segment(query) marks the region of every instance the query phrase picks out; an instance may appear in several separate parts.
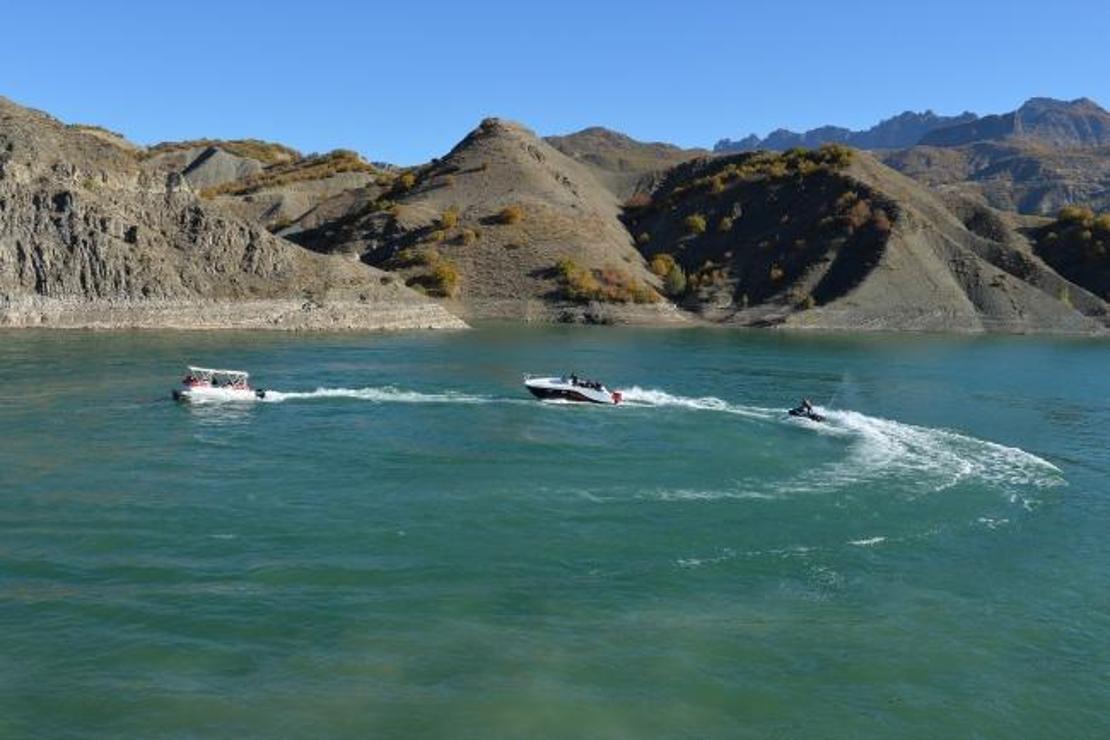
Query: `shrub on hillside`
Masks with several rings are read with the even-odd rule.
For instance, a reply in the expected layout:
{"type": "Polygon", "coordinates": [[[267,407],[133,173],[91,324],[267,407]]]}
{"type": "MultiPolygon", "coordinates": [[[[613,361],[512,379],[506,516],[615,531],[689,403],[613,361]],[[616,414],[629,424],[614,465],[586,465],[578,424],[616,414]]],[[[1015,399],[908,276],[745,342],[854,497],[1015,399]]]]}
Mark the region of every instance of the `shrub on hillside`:
{"type": "Polygon", "coordinates": [[[349,172],[360,172],[373,173],[377,171],[373,166],[365,162],[352,150],[336,150],[324,155],[315,155],[292,162],[279,162],[259,172],[241,179],[202,189],[200,195],[206,199],[220,195],[237,195],[253,193],[265,188],[280,186],[300,182],[324,179],[340,173],[349,172]]]}
{"type": "Polygon", "coordinates": [[[685,294],[687,287],[687,278],[685,273],[680,266],[674,264],[668,272],[664,280],[664,289],[667,294],[673,297],[677,297],[685,294]]]}
{"type": "Polygon", "coordinates": [[[649,267],[654,274],[660,277],[664,277],[676,266],[676,262],[672,255],[665,253],[658,253],[650,259],[649,267]]]}
{"type": "Polygon", "coordinates": [[[397,178],[397,182],[404,190],[411,189],[416,183],[416,176],[410,172],[405,172],[397,178]]]}
{"type": "Polygon", "coordinates": [[[509,225],[518,223],[524,219],[524,211],[522,206],[514,204],[504,208],[497,214],[497,221],[502,224],[509,225]]]}
{"type": "Polygon", "coordinates": [[[433,250],[421,251],[411,248],[405,248],[397,252],[389,261],[389,266],[393,268],[406,268],[426,265],[430,264],[438,259],[438,253],[433,250]]]}
{"type": "Polygon", "coordinates": [[[848,210],[845,216],[845,221],[849,232],[855,231],[871,220],[872,214],[870,204],[868,200],[857,200],[848,210]]]}
{"type": "Polygon", "coordinates": [[[892,230],[892,225],[888,215],[884,209],[879,208],[873,211],[872,220],[872,224],[877,231],[884,234],[888,233],[892,230]]]}
{"type": "Polygon", "coordinates": [[[439,218],[439,224],[442,229],[449,229],[454,227],[457,225],[459,217],[458,210],[452,207],[444,211],[439,218]]]}
{"type": "Polygon", "coordinates": [[[695,213],[685,218],[684,223],[687,233],[695,235],[699,235],[705,232],[707,226],[706,217],[699,213],[695,213]]]}
{"type": "Polygon", "coordinates": [[[457,293],[460,277],[458,270],[454,264],[441,258],[433,267],[430,280],[429,292],[444,297],[454,297],[457,293]]]}
{"type": "Polygon", "coordinates": [[[584,268],[569,258],[562,258],[556,264],[556,272],[565,296],[569,299],[578,302],[587,302],[594,301],[628,303],[652,303],[659,300],[659,295],[649,287],[642,284],[626,272],[611,266],[599,271],[584,268]]]}
{"type": "Polygon", "coordinates": [[[718,223],[717,232],[728,232],[733,228],[734,222],[732,218],[728,216],[724,216],[718,223]]]}
{"type": "Polygon", "coordinates": [[[1085,207],[1073,205],[1069,205],[1061,208],[1058,214],[1057,219],[1064,222],[1085,223],[1093,219],[1094,215],[1091,209],[1085,207]]]}

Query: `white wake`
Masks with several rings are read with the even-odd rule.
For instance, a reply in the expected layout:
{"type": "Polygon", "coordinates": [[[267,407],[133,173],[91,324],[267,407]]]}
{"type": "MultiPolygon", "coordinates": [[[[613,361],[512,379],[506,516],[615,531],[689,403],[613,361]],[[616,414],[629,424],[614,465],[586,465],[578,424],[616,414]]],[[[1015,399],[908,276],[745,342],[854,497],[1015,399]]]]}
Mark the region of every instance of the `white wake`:
{"type": "MultiPolygon", "coordinates": [[[[851,411],[816,409],[827,418],[823,424],[787,416],[785,410],[732,403],[713,396],[692,397],[673,394],[663,390],[633,386],[622,390],[624,404],[613,408],[661,408],[729,414],[763,422],[787,424],[850,441],[848,457],[808,471],[794,480],[779,483],[778,492],[822,490],[893,476],[917,481],[931,490],[943,490],[970,478],[1004,486],[1013,485],[1055,486],[1063,482],[1060,469],[1048,461],[1026,451],[947,430],[912,425],[851,411]]],[[[423,404],[532,404],[529,399],[471,394],[453,391],[423,392],[386,386],[357,388],[320,388],[310,391],[267,391],[262,402],[279,403],[295,400],[348,398],[382,404],[402,403],[423,404]]]]}
{"type": "Polygon", "coordinates": [[[354,399],[379,403],[429,403],[452,404],[482,404],[495,402],[499,399],[486,396],[468,394],[449,391],[436,393],[425,393],[387,386],[383,387],[368,387],[355,389],[347,388],[318,388],[312,391],[298,392],[286,392],[267,390],[262,402],[278,403],[293,400],[339,398],[354,399]]]}
{"type": "Polygon", "coordinates": [[[791,417],[782,409],[733,404],[717,397],[687,397],[635,386],[623,391],[625,400],[630,406],[669,407],[732,414],[764,421],[775,421],[850,440],[851,447],[848,458],[809,471],[795,481],[782,483],[779,491],[808,491],[835,488],[894,475],[915,480],[930,490],[943,490],[968,479],[1003,485],[1055,486],[1063,482],[1060,469],[1050,462],[1019,448],[1006,446],[948,430],[916,426],[852,411],[815,409],[827,418],[823,424],[791,417]]]}
{"type": "Polygon", "coordinates": [[[723,412],[758,419],[769,420],[782,415],[783,411],[767,408],[733,404],[716,397],[686,397],[655,389],[645,389],[637,386],[621,390],[624,403],[632,406],[673,407],[697,410],[723,412]]]}

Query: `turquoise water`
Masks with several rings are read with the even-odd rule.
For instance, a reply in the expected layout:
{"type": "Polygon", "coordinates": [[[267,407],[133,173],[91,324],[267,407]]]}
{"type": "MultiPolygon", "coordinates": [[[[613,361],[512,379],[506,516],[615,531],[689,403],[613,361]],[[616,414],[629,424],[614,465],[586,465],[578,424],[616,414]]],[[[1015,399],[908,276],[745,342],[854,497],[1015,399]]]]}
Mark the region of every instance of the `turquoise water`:
{"type": "Polygon", "coordinates": [[[162,333],[0,333],[0,737],[348,737],[553,738],[756,737],[1106,737],[1110,675],[1110,343],[1023,338],[819,337],[737,332],[493,327],[461,333],[382,336],[162,333]],[[183,407],[168,400],[185,363],[250,369],[256,385],[280,391],[271,402],[183,407]],[[628,392],[629,404],[613,408],[538,403],[524,394],[519,376],[567,369],[592,374],[628,392]],[[827,426],[789,420],[779,411],[805,394],[829,411],[827,426]]]}

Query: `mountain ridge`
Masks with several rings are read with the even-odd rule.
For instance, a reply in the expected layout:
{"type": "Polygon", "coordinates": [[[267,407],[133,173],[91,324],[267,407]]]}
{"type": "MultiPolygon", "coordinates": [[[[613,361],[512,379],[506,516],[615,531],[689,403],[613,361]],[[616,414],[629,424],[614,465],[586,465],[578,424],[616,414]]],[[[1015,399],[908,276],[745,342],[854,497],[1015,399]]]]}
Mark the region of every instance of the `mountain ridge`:
{"type": "Polygon", "coordinates": [[[1103,333],[1110,321],[1103,280],[1106,249],[1107,220],[1088,211],[1050,232],[1071,251],[1059,257],[1044,221],[995,211],[964,189],[969,170],[959,170],[962,148],[914,147],[913,153],[944,152],[958,182],[929,184],[901,175],[870,154],[841,145],[722,155],[641,141],[599,127],[545,140],[520,123],[486,118],[442,157],[411,168],[381,168],[346,150],[306,157],[272,145],[205,140],[145,149],[93,126],[74,127],[0,99],[0,323],[17,326],[237,327],[298,329],[456,327],[466,319],[747,326],[817,329],[1103,333]]]}

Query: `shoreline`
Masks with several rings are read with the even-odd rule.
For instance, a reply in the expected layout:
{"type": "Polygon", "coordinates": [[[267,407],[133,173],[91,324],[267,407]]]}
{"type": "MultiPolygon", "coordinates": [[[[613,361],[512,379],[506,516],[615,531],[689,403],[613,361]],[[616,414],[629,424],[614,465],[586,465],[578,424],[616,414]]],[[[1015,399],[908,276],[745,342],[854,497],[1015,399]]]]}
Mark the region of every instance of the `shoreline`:
{"type": "Polygon", "coordinates": [[[982,321],[973,326],[914,321],[912,326],[889,326],[873,320],[852,325],[840,320],[828,324],[793,322],[766,324],[746,324],[733,321],[712,321],[673,306],[601,305],[550,303],[535,301],[500,301],[471,305],[452,302],[265,299],[251,300],[112,299],[46,298],[36,296],[0,301],[0,330],[177,331],[228,331],[325,332],[346,333],[468,329],[473,325],[496,324],[519,326],[585,326],[663,329],[702,329],[802,335],[832,335],[845,334],[939,336],[1047,336],[1104,339],[1110,336],[1108,327],[1066,329],[982,321]]]}
{"type": "Polygon", "coordinates": [[[99,330],[192,330],[343,331],[389,331],[466,329],[468,324],[438,304],[430,302],[373,302],[293,299],[231,300],[220,301],[159,299],[147,300],[98,300],[37,298],[10,300],[0,303],[0,328],[20,329],[99,330]]]}

